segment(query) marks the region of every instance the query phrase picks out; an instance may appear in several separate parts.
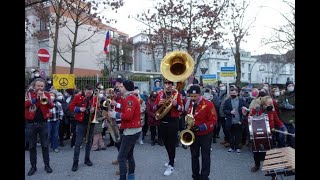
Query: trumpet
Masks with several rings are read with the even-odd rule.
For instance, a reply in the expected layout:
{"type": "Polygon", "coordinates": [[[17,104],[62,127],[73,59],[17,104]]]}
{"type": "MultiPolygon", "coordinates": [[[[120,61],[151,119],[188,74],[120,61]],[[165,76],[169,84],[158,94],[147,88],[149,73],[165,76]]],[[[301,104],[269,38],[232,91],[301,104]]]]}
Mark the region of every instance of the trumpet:
{"type": "MultiPolygon", "coordinates": [[[[48,99],[45,95],[44,91],[42,91],[42,94],[40,96],[40,104],[45,105],[48,103],[48,99]]],[[[38,93],[39,93],[39,92],[38,91],[38,93]]]]}

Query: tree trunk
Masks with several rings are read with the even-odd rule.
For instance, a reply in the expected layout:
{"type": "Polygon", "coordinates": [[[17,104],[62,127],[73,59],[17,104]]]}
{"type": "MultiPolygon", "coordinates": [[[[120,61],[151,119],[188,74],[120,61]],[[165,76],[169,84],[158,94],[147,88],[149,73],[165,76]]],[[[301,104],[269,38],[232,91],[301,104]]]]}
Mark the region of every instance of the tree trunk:
{"type": "Polygon", "coordinates": [[[157,72],[157,65],[155,56],[155,52],[154,48],[155,48],[153,45],[151,49],[152,53],[152,57],[154,68],[154,72],[157,72]]]}
{"type": "Polygon", "coordinates": [[[75,56],[76,49],[77,35],[79,26],[76,24],[75,26],[74,39],[73,37],[72,48],[72,52],[71,61],[70,74],[73,74],[74,70],[75,56]]]}
{"type": "Polygon", "coordinates": [[[240,42],[237,42],[236,45],[235,59],[236,69],[236,86],[239,86],[240,88],[241,80],[241,66],[240,59],[241,61],[240,56],[240,42]]]}
{"type": "Polygon", "coordinates": [[[56,66],[57,50],[58,43],[59,31],[59,26],[60,16],[57,16],[56,19],[55,26],[55,30],[54,43],[53,41],[54,45],[53,50],[52,65],[52,74],[55,74],[56,72],[56,66]]]}

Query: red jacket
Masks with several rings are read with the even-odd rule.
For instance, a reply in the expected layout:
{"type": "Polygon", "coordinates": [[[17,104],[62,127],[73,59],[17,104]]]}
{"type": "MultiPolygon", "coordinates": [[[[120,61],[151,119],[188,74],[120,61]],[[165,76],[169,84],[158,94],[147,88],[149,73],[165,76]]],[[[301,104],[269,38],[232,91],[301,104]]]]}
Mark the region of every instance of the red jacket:
{"type": "Polygon", "coordinates": [[[155,118],[155,114],[156,110],[153,108],[155,104],[155,100],[152,100],[150,97],[149,100],[148,100],[146,105],[147,117],[147,122],[149,126],[156,126],[160,124],[160,121],[156,120],[155,118]]]}
{"type": "Polygon", "coordinates": [[[122,129],[133,128],[138,128],[142,126],[140,116],[140,100],[135,95],[131,94],[127,96],[121,101],[121,112],[120,114],[121,124],[120,128],[122,129]]]}
{"type": "MultiPolygon", "coordinates": [[[[276,111],[269,111],[268,114],[269,121],[269,125],[271,130],[277,126],[277,128],[280,128],[283,124],[281,120],[279,118],[276,111]]],[[[258,115],[260,115],[264,113],[265,111],[262,107],[257,114],[258,115]]],[[[252,114],[255,115],[256,113],[256,109],[252,109],[252,114]]]]}
{"type": "MultiPolygon", "coordinates": [[[[75,120],[83,123],[84,119],[85,112],[81,112],[80,109],[80,107],[87,107],[87,101],[85,97],[81,94],[76,94],[78,95],[75,95],[73,100],[70,102],[69,109],[70,111],[75,112],[75,120]]],[[[89,107],[93,107],[92,106],[95,108],[96,106],[97,96],[92,97],[94,98],[90,98],[89,103],[89,107]]],[[[91,116],[91,120],[93,120],[94,116],[94,114],[91,116]]],[[[100,105],[98,102],[98,108],[96,109],[99,109],[99,105],[100,105]]],[[[92,112],[94,113],[96,112],[92,112]]]]}
{"type": "MultiPolygon", "coordinates": [[[[217,115],[216,110],[212,102],[209,101],[204,99],[202,96],[201,99],[198,105],[197,105],[193,115],[195,119],[195,124],[193,125],[200,126],[206,125],[206,130],[196,132],[195,135],[206,135],[213,131],[214,127],[214,126],[217,122],[217,115]]],[[[191,112],[192,106],[191,102],[187,112],[189,115],[191,112]]]]}
{"type": "MultiPolygon", "coordinates": [[[[180,92],[176,91],[172,91],[171,97],[174,97],[176,93],[178,93],[177,100],[177,107],[172,107],[170,111],[170,113],[169,111],[171,117],[178,117],[180,116],[180,112],[182,112],[183,108],[182,98],[181,97],[180,92]]],[[[163,98],[164,94],[164,91],[163,90],[159,92],[156,99],[154,105],[155,103],[154,108],[156,110],[158,109],[162,106],[158,106],[158,104],[160,100],[161,99],[165,99],[163,98]]]]}
{"type": "Polygon", "coordinates": [[[44,92],[45,95],[48,99],[48,103],[44,105],[40,103],[40,102],[37,98],[37,94],[34,92],[30,92],[30,96],[31,96],[32,101],[27,99],[25,101],[25,120],[28,121],[34,121],[34,119],[36,111],[31,112],[30,113],[29,108],[32,104],[32,102],[33,101],[35,101],[35,103],[36,107],[41,109],[44,120],[47,121],[47,119],[51,116],[50,109],[52,109],[54,106],[53,102],[51,100],[50,95],[48,92],[44,92]]]}

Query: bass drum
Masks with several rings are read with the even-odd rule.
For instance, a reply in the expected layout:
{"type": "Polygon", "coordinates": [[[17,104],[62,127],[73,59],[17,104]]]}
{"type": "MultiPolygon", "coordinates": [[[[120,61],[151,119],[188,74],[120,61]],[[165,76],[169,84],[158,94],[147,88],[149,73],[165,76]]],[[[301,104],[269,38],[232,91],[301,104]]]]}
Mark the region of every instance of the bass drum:
{"type": "Polygon", "coordinates": [[[248,123],[250,135],[250,139],[252,140],[252,151],[255,152],[266,152],[266,151],[271,149],[272,141],[272,137],[270,128],[269,123],[268,115],[267,114],[263,114],[259,116],[249,116],[248,119],[248,123]]]}

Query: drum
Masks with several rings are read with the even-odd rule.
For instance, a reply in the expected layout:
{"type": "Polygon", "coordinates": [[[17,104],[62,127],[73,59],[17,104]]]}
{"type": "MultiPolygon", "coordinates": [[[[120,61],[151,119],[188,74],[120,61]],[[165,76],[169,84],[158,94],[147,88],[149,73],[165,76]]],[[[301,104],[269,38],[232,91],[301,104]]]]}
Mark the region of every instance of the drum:
{"type": "Polygon", "coordinates": [[[252,140],[252,144],[253,152],[266,152],[266,151],[271,149],[272,139],[271,131],[270,129],[268,116],[267,114],[263,114],[259,116],[249,116],[248,119],[248,123],[250,135],[250,139],[252,140]]]}

